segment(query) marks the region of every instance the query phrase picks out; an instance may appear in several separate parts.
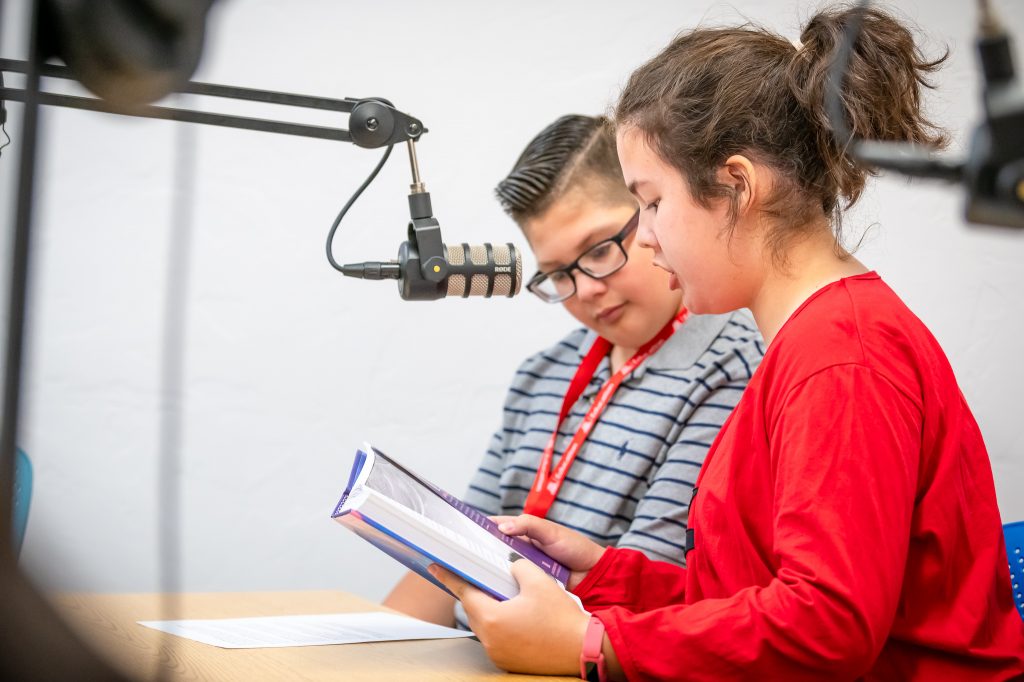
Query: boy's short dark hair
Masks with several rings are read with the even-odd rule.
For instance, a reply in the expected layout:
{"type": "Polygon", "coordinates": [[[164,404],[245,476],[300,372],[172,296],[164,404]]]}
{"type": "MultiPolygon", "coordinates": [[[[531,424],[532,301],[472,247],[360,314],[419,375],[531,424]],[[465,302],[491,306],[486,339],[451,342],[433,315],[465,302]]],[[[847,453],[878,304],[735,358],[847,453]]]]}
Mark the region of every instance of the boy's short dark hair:
{"type": "Polygon", "coordinates": [[[541,131],[527,146],[506,178],[497,185],[495,192],[505,211],[522,227],[529,220],[543,213],[555,202],[572,189],[591,183],[596,183],[593,200],[605,203],[628,202],[633,200],[625,187],[616,149],[613,124],[604,116],[567,115],[561,117],[541,131]]]}

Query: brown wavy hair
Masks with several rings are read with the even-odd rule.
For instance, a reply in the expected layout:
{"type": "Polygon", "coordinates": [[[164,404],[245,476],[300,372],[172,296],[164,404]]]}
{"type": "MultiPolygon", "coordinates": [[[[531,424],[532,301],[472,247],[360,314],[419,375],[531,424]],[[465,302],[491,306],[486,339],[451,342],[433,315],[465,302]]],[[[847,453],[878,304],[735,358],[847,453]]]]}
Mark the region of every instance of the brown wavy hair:
{"type": "MultiPolygon", "coordinates": [[[[716,200],[730,201],[730,227],[736,220],[737,200],[732,187],[717,182],[717,170],[731,155],[742,154],[775,170],[774,187],[763,208],[765,217],[774,218],[766,239],[777,262],[784,262],[783,252],[790,239],[820,223],[822,215],[829,218],[839,246],[842,212],[858,200],[872,171],[859,165],[834,139],[824,101],[828,73],[846,29],[858,9],[838,5],[815,14],[802,31],[799,48],[783,37],[759,26],[698,29],[679,35],[667,48],[632,74],[614,111],[618,126],[635,126],[664,161],[682,172],[696,201],[707,208],[716,200]]],[[[866,9],[860,33],[854,46],[841,93],[847,121],[854,134],[864,139],[914,142],[940,147],[948,141],[943,131],[924,117],[921,110],[921,89],[933,87],[926,78],[946,60],[949,51],[933,61],[925,58],[907,27],[884,9],[866,9]]]]}

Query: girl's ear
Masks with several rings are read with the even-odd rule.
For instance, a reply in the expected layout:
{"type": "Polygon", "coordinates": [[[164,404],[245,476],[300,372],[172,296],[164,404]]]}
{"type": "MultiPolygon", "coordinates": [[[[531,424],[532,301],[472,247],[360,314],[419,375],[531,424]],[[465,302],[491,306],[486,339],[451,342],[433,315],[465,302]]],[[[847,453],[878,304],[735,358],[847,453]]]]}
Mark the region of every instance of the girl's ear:
{"type": "Polygon", "coordinates": [[[764,184],[767,179],[763,173],[759,173],[759,168],[746,156],[737,154],[729,157],[719,169],[717,178],[719,182],[731,188],[733,195],[735,211],[735,218],[739,220],[749,213],[752,208],[766,190],[764,184]]]}

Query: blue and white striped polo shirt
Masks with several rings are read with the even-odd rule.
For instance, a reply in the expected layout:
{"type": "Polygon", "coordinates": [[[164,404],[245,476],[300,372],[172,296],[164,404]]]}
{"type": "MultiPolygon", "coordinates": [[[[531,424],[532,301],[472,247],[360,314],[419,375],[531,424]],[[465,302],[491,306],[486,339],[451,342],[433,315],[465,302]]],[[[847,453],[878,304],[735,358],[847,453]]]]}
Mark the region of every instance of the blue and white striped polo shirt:
{"type": "MultiPolygon", "coordinates": [[[[623,382],[581,449],[547,518],[578,530],[602,544],[638,549],[653,558],[683,564],[687,510],[694,482],[710,446],[764,354],[764,344],[747,310],[724,315],[691,316],[663,347],[623,382]]],[[[527,359],[516,373],[506,399],[501,429],[496,434],[463,499],[488,514],[521,514],[543,450],[552,431],[570,381],[596,334],[581,327],[552,347],[527,359]]],[[[559,430],[554,462],[568,446],[595,394],[611,374],[607,357],[559,430]]]]}

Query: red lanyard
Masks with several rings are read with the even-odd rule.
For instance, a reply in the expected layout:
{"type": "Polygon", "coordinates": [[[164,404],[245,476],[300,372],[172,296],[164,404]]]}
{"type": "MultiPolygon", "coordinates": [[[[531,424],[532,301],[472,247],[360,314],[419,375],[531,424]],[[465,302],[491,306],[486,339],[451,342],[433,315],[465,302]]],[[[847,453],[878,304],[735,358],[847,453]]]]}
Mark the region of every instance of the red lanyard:
{"type": "Polygon", "coordinates": [[[523,512],[544,518],[551,507],[566,476],[579,451],[617,389],[628,376],[649,357],[657,352],[661,347],[684,322],[688,315],[688,310],[684,308],[651,339],[647,342],[604,383],[584,417],[580,426],[554,470],[551,467],[559,427],[594,375],[601,361],[610,351],[612,345],[606,338],[598,337],[583,359],[572,380],[565,396],[556,426],[543,452],[535,479],[525,503],[523,512]]]}

